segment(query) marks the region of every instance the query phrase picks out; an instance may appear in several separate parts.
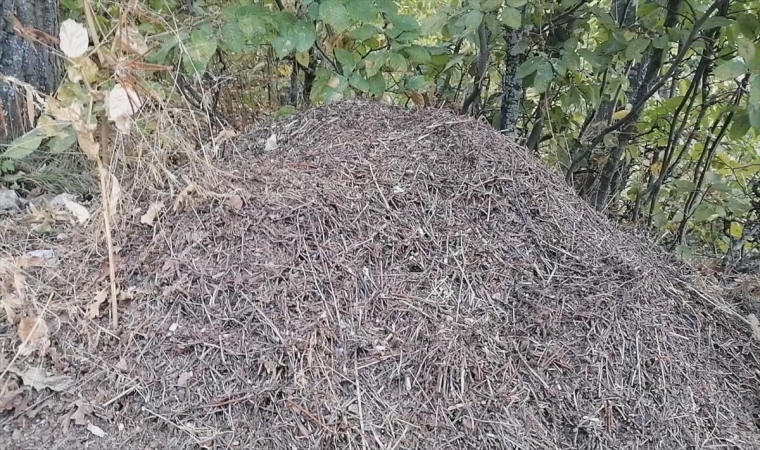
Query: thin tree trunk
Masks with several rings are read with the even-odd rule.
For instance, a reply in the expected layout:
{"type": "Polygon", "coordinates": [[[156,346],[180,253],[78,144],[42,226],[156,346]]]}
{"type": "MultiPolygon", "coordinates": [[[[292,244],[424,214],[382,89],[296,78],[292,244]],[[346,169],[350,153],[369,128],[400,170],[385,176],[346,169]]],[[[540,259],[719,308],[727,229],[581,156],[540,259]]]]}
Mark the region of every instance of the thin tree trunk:
{"type": "Polygon", "coordinates": [[[519,41],[519,33],[515,31],[508,31],[505,36],[508,46],[505,57],[505,72],[502,81],[502,98],[500,110],[500,114],[499,129],[506,134],[513,135],[517,135],[517,126],[519,119],[520,109],[523,93],[522,81],[517,78],[517,69],[523,61],[525,57],[521,54],[517,55],[512,55],[509,50],[515,46],[519,41]]]}
{"type": "MultiPolygon", "coordinates": [[[[24,27],[38,30],[52,36],[58,36],[59,18],[58,0],[0,0],[0,74],[17,78],[30,84],[45,93],[55,92],[61,76],[61,67],[59,59],[44,45],[24,39],[14,29],[14,18],[24,27]]],[[[0,144],[6,143],[30,129],[25,94],[4,83],[0,83],[0,144]]]]}

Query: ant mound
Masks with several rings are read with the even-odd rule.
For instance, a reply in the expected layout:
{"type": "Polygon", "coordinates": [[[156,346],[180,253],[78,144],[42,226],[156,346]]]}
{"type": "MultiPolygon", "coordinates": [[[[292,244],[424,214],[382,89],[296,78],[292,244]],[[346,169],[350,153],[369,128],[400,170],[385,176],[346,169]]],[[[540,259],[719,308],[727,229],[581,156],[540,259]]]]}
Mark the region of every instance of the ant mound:
{"type": "Polygon", "coordinates": [[[486,125],[448,112],[395,108],[373,103],[348,102],[314,109],[246,134],[222,162],[230,192],[189,202],[184,210],[166,213],[154,227],[136,225],[122,232],[119,269],[122,282],[150,295],[143,301],[125,302],[121,312],[122,346],[99,358],[127,369],[129,384],[100,383],[115,423],[133,413],[132,426],[178,447],[188,442],[211,448],[480,448],[662,449],[708,447],[760,448],[760,432],[753,420],[758,399],[758,364],[750,326],[708,283],[646,242],[622,232],[579,199],[561,178],[526,151],[486,125]]]}

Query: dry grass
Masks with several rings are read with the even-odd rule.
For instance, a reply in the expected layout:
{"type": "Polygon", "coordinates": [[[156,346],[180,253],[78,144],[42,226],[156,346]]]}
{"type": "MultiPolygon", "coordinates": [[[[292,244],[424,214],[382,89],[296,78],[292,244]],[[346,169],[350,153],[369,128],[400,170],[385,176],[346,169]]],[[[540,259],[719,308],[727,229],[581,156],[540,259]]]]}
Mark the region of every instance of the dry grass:
{"type": "MultiPolygon", "coordinates": [[[[84,237],[28,243],[29,248],[54,245],[63,260],[56,269],[34,269],[28,280],[37,301],[49,299],[46,316],[54,323],[50,355],[24,361],[76,379],[76,389],[50,397],[55,402],[31,419],[22,407],[0,417],[8,448],[73,448],[199,448],[512,448],[760,448],[760,433],[753,422],[757,398],[757,345],[735,305],[728,305],[707,282],[643,242],[624,233],[589,209],[556,175],[486,125],[444,112],[396,109],[374,104],[347,103],[313,110],[275,125],[259,127],[237,140],[237,150],[167,167],[176,175],[175,190],[133,186],[129,195],[144,212],[151,202],[162,201],[169,207],[153,226],[139,224],[139,214],[125,211],[115,236],[120,249],[117,270],[121,290],[132,289],[135,299],[121,303],[121,329],[109,331],[107,317],[87,319],[87,307],[95,293],[107,286],[101,249],[84,237]],[[85,417],[109,433],[98,439],[65,417],[81,408],[73,402],[86,402],[85,417]],[[176,212],[170,208],[186,180],[204,181],[206,196],[190,195],[176,212]],[[280,149],[264,153],[262,142],[275,131],[280,149]],[[9,438],[19,428],[28,434],[22,441],[9,438]],[[198,168],[212,165],[216,176],[198,168]]],[[[18,345],[10,326],[0,338],[6,359],[18,345]]],[[[0,242],[17,252],[18,227],[4,230],[0,242]]],[[[29,405],[45,404],[49,391],[25,393],[29,405]]]]}

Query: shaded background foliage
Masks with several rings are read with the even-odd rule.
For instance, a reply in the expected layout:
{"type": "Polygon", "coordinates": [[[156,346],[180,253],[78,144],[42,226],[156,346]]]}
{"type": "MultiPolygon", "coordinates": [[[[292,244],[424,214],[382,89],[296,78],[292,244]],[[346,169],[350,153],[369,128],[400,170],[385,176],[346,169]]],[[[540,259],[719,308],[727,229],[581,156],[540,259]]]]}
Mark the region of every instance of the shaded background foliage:
{"type": "Polygon", "coordinates": [[[532,0],[321,0],[152,0],[125,2],[63,0],[62,15],[81,20],[88,4],[106,31],[121,17],[133,21],[151,48],[143,57],[142,81],[167,98],[181,100],[209,114],[217,125],[242,127],[264,116],[284,117],[309,105],[363,97],[407,106],[446,107],[479,117],[515,138],[565,175],[565,180],[595,208],[651,234],[686,257],[696,254],[721,257],[729,269],[752,270],[757,254],[760,202],[758,135],[760,128],[759,1],[707,0],[610,1],[566,0],[559,2],[532,0]]]}

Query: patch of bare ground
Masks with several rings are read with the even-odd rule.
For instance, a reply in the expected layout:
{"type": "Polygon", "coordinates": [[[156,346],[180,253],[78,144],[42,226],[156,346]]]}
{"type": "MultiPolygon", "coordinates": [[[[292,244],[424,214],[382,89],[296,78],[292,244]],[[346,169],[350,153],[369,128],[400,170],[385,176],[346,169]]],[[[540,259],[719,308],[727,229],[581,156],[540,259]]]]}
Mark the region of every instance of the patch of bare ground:
{"type": "Polygon", "coordinates": [[[173,211],[173,198],[139,197],[143,211],[159,199],[169,206],[150,226],[133,217],[117,228],[120,327],[111,331],[104,303],[97,318],[89,311],[96,293],[108,286],[102,245],[72,234],[67,240],[29,241],[20,226],[6,226],[0,239],[8,254],[41,247],[55,249],[61,260],[57,266],[24,268],[35,313],[45,318],[51,342],[43,356],[18,357],[17,326],[0,320],[1,400],[19,402],[0,414],[0,448],[166,448],[591,449],[760,448],[760,431],[753,421],[758,401],[758,347],[740,308],[726,302],[710,283],[644,241],[626,234],[587,207],[552,171],[488,126],[447,112],[393,108],[372,103],[344,103],[313,109],[291,119],[250,131],[217,164],[227,175],[212,195],[186,195],[173,211]],[[38,366],[47,377],[64,376],[72,383],[59,391],[28,389],[18,373],[38,366]],[[275,133],[278,148],[264,152],[265,140],[275,133]]]}

